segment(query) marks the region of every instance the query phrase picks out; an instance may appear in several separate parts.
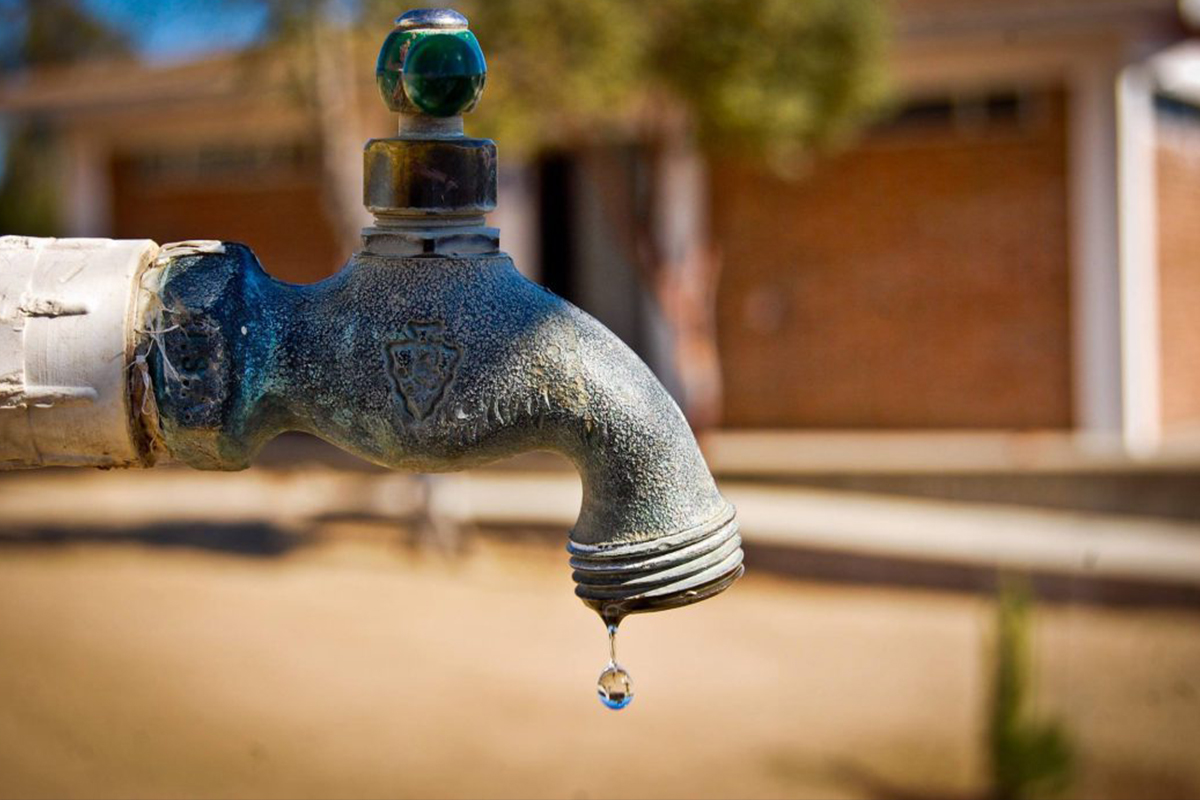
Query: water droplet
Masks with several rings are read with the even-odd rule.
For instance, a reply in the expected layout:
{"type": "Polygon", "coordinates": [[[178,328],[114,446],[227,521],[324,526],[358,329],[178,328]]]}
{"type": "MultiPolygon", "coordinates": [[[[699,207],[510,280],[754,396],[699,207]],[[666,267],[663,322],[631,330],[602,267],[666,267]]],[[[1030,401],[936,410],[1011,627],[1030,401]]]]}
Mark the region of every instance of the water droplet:
{"type": "Polygon", "coordinates": [[[607,707],[613,710],[619,710],[627,706],[633,699],[632,681],[628,673],[616,662],[615,639],[617,628],[617,624],[611,624],[607,626],[610,648],[610,658],[608,664],[599,677],[597,684],[597,693],[602,703],[607,707]]]}
{"type": "Polygon", "coordinates": [[[598,696],[603,704],[610,709],[619,710],[627,706],[633,699],[632,683],[629,675],[623,668],[614,663],[610,663],[608,667],[602,672],[598,680],[597,687],[598,696]]]}

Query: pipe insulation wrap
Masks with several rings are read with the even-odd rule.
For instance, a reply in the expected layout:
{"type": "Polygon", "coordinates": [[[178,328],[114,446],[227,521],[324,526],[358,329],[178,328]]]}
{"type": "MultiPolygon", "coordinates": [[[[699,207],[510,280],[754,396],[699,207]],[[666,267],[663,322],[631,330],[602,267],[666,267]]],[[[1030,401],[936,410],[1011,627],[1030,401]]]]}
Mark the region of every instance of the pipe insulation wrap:
{"type": "Polygon", "coordinates": [[[154,460],[131,399],[130,383],[141,379],[136,366],[137,308],[141,274],[155,259],[160,247],[150,240],[64,239],[0,236],[0,469],[52,466],[150,466],[154,460]]]}

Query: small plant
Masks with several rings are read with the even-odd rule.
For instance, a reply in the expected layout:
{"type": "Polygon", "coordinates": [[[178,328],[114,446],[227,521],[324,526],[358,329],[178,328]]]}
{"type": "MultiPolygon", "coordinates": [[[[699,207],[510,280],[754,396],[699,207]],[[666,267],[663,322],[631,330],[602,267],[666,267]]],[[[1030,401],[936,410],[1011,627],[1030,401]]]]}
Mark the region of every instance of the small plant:
{"type": "Polygon", "coordinates": [[[1073,751],[1067,734],[1059,721],[1030,719],[1028,711],[1031,677],[1029,638],[1031,601],[1025,583],[1005,579],[998,593],[993,665],[989,737],[991,764],[991,792],[993,800],[1018,800],[1039,795],[1060,793],[1069,786],[1073,761],[1073,751]]]}

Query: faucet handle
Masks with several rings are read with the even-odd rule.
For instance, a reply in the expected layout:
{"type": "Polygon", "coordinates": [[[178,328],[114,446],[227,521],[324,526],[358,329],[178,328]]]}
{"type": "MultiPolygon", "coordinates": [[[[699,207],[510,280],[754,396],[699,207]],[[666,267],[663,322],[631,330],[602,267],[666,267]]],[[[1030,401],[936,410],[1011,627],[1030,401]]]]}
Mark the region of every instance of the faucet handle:
{"type": "Polygon", "coordinates": [[[419,9],[402,14],[384,42],[376,66],[377,83],[387,107],[400,115],[398,136],[368,141],[364,150],[364,204],[375,217],[375,225],[364,230],[364,252],[389,256],[468,255],[498,252],[499,230],[486,226],[485,215],[496,207],[497,179],[496,145],[490,140],[465,137],[462,114],[474,107],[480,96],[487,73],[482,51],[464,16],[450,9],[419,9]]]}
{"type": "Polygon", "coordinates": [[[422,115],[439,118],[454,117],[470,111],[481,96],[486,77],[486,63],[477,39],[469,30],[467,17],[451,9],[412,9],[396,19],[396,26],[383,43],[376,66],[376,79],[383,100],[389,109],[404,115],[422,115]]]}

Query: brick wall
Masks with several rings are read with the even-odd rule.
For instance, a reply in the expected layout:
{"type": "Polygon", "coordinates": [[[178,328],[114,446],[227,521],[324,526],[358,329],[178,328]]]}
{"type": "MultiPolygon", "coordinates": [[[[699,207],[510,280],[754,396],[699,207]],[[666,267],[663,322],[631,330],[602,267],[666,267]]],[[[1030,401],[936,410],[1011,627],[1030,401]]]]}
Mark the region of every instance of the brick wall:
{"type": "Polygon", "coordinates": [[[1200,121],[1164,121],[1160,128],[1160,144],[1157,155],[1161,342],[1162,364],[1162,414],[1165,427],[1200,427],[1200,121]]]}
{"type": "Polygon", "coordinates": [[[1037,94],[1013,120],[973,127],[953,122],[917,124],[873,134],[853,150],[820,160],[801,179],[788,181],[735,161],[718,161],[713,168],[713,225],[724,263],[717,315],[726,393],[725,424],[732,427],[915,428],[1063,428],[1071,425],[1065,120],[1061,94],[1037,94]]]}
{"type": "Polygon", "coordinates": [[[346,258],[326,213],[318,155],[309,148],[284,146],[281,150],[263,153],[233,149],[161,154],[122,155],[113,162],[113,235],[119,238],[149,238],[161,243],[194,238],[218,239],[249,244],[269,274],[287,281],[309,283],[331,275],[346,258]]]}

